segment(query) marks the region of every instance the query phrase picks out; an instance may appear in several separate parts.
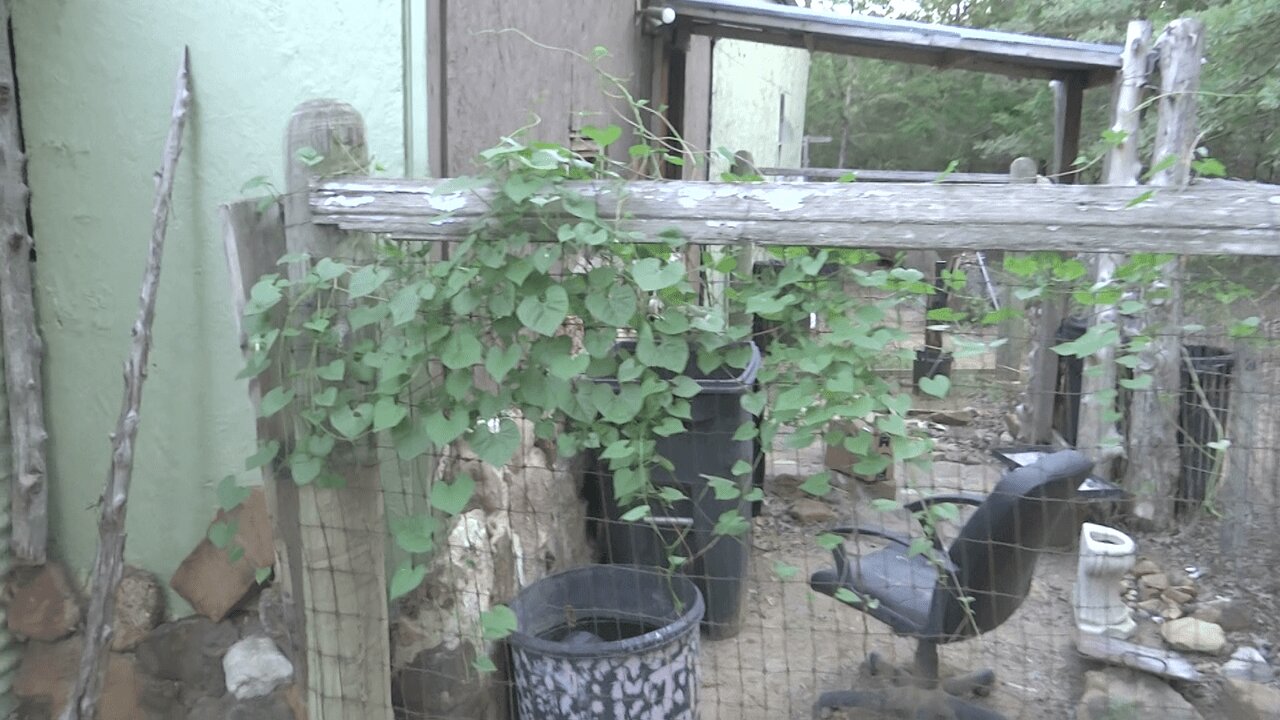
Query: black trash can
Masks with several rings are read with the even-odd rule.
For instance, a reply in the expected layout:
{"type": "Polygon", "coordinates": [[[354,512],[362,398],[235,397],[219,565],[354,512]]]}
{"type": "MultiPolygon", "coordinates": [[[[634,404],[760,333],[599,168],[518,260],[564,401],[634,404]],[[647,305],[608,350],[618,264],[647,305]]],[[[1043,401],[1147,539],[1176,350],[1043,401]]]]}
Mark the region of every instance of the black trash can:
{"type": "MultiPolygon", "coordinates": [[[[750,360],[740,372],[726,367],[703,374],[692,361],[684,373],[699,383],[700,392],[690,399],[691,417],[684,432],[657,439],[657,452],[673,464],[674,473],[655,468],[651,480],[656,487],[674,486],[689,498],[665,504],[654,502],[650,516],[634,522],[621,520],[627,508],[620,507],[614,495],[612,479],[606,462],[592,457],[588,464],[589,505],[606,562],[661,567],[668,566],[668,546],[678,545],[677,554],[691,559],[682,569],[697,585],[707,606],[702,626],[711,639],[731,638],[739,632],[750,546],[750,523],[744,533],[733,537],[713,532],[721,514],[736,509],[749,524],[752,507],[747,495],[755,483],[755,471],[735,478],[731,468],[740,461],[752,464],[756,457],[757,444],[751,440],[737,441],[732,438],[742,424],[755,421],[754,416],[741,407],[741,396],[752,391],[761,362],[760,350],[751,342],[750,360]],[[735,480],[740,491],[738,498],[719,500],[703,475],[735,480]]],[[[619,343],[620,352],[632,352],[635,343],[619,343]]],[[[617,382],[599,378],[597,382],[617,382]]]]}
{"type": "MultiPolygon", "coordinates": [[[[1070,446],[1075,446],[1078,438],[1078,423],[1081,398],[1084,362],[1082,358],[1071,356],[1058,356],[1058,363],[1052,420],[1052,426],[1070,446]]],[[[1079,339],[1088,329],[1088,318],[1069,317],[1063,320],[1056,332],[1056,343],[1061,344],[1079,339]]]]}
{"type": "Polygon", "coordinates": [[[518,627],[506,640],[511,652],[516,707],[521,720],[626,720],[630,718],[697,719],[699,683],[699,622],[705,608],[698,590],[687,578],[646,568],[618,565],[589,565],[552,575],[527,586],[510,604],[518,627]]]}
{"type": "Polygon", "coordinates": [[[1192,345],[1185,348],[1199,385],[1199,392],[1185,362],[1181,365],[1181,380],[1182,400],[1179,410],[1179,427],[1178,438],[1182,468],[1176,506],[1183,512],[1195,510],[1205,500],[1207,488],[1211,484],[1221,451],[1210,448],[1208,444],[1222,439],[1218,431],[1218,422],[1225,428],[1234,358],[1227,350],[1210,346],[1192,345]]]}

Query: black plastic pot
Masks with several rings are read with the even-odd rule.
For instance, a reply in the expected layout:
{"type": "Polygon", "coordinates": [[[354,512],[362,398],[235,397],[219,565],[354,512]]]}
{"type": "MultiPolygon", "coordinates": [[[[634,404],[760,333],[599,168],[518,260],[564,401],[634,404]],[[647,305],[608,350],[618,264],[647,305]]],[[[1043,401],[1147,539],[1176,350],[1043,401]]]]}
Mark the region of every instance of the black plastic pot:
{"type": "Polygon", "coordinates": [[[1224,349],[1207,346],[1194,345],[1185,347],[1203,396],[1197,390],[1186,364],[1182,365],[1181,379],[1182,399],[1179,410],[1179,428],[1178,437],[1182,468],[1177,497],[1179,510],[1186,511],[1197,507],[1205,500],[1207,488],[1212,480],[1220,451],[1208,447],[1208,443],[1221,440],[1214,418],[1225,427],[1234,357],[1224,349]]]}
{"type": "MultiPolygon", "coordinates": [[[[691,420],[685,421],[685,431],[657,440],[656,451],[674,465],[674,472],[655,470],[650,479],[656,487],[671,486],[681,490],[688,499],[667,503],[653,502],[650,516],[633,522],[621,520],[626,509],[617,503],[607,462],[592,458],[587,472],[589,505],[607,562],[656,567],[668,566],[668,547],[675,545],[679,555],[691,559],[682,569],[697,585],[707,605],[702,628],[713,640],[733,637],[739,630],[746,588],[745,580],[750,548],[750,524],[741,536],[718,534],[713,530],[723,513],[736,509],[743,518],[750,519],[752,510],[746,494],[762,478],[757,471],[735,478],[731,470],[739,461],[755,463],[759,449],[753,440],[736,441],[733,436],[741,425],[756,421],[753,415],[741,407],[741,396],[752,391],[761,362],[759,349],[751,343],[751,359],[741,372],[724,368],[704,374],[691,362],[684,374],[698,382],[701,391],[690,400],[691,420]],[[705,476],[737,480],[741,496],[723,500],[717,499],[705,476]]],[[[634,344],[621,343],[619,349],[629,353],[634,344]]],[[[609,379],[597,379],[601,382],[617,383],[609,379]]]]}
{"type": "Polygon", "coordinates": [[[939,376],[951,376],[953,361],[953,355],[933,348],[927,347],[916,351],[912,372],[912,387],[918,389],[918,382],[923,378],[939,376]]]}
{"type": "Polygon", "coordinates": [[[511,652],[517,713],[522,720],[626,720],[632,718],[696,720],[699,683],[699,622],[704,612],[703,599],[694,584],[680,575],[665,575],[653,569],[619,565],[590,565],[552,575],[528,586],[509,604],[517,618],[517,628],[506,640],[511,652]]]}

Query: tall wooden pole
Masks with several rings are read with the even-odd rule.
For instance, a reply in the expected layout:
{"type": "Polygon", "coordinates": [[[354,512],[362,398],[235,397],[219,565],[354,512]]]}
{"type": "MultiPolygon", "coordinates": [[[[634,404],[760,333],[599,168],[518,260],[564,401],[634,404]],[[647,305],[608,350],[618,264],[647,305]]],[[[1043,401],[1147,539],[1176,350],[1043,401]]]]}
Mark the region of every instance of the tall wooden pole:
{"type": "MultiPolygon", "coordinates": [[[[1148,78],[1152,31],[1151,22],[1138,19],[1129,23],[1123,57],[1123,67],[1117,78],[1112,113],[1113,117],[1112,130],[1124,138],[1108,151],[1104,184],[1130,186],[1137,185],[1142,167],[1138,154],[1141,119],[1139,109],[1148,78]]],[[[1115,420],[1117,389],[1116,350],[1114,346],[1106,346],[1084,359],[1076,445],[1095,461],[1094,474],[1103,479],[1111,480],[1113,460],[1124,455],[1123,440],[1115,420]]],[[[1116,269],[1124,262],[1122,254],[1103,253],[1085,257],[1091,267],[1095,287],[1111,283],[1116,269]]],[[[1115,305],[1104,305],[1097,308],[1090,325],[1121,322],[1115,305]]]]}
{"type": "MultiPolygon", "coordinates": [[[[298,488],[298,528],[301,544],[301,593],[304,597],[308,709],[311,720],[341,720],[348,718],[391,720],[389,634],[385,550],[387,539],[382,492],[373,438],[353,448],[334,448],[327,462],[346,483],[340,488],[318,488],[312,483],[298,488]]],[[[313,100],[296,107],[289,124],[286,140],[287,193],[284,199],[285,237],[289,254],[306,253],[310,259],[289,264],[289,278],[299,280],[311,270],[311,263],[327,257],[362,260],[372,257],[373,239],[314,224],[308,201],[310,183],[314,178],[365,172],[368,156],[364,123],[358,112],[349,105],[331,100],[313,100]],[[323,160],[304,162],[298,151],[310,148],[323,160]]],[[[335,288],[327,297],[312,296],[312,301],[342,308],[347,293],[335,288]]],[[[294,437],[284,437],[280,457],[288,457],[294,437]]],[[[302,428],[305,421],[298,417],[295,428],[302,428]]],[[[311,388],[302,387],[298,394],[309,393],[311,388]]],[[[349,332],[346,341],[356,339],[349,332]]]]}
{"type": "Polygon", "coordinates": [[[8,32],[10,13],[8,2],[0,4],[0,316],[2,331],[2,350],[6,359],[3,381],[7,386],[13,457],[13,477],[10,491],[12,519],[12,548],[16,561],[38,565],[45,561],[48,529],[46,455],[46,431],[43,412],[42,369],[43,346],[37,327],[33,290],[32,240],[27,223],[29,191],[25,181],[25,159],[20,131],[16,84],[8,32]]]}
{"type": "MultiPolygon", "coordinates": [[[[1157,335],[1142,351],[1135,373],[1151,375],[1155,380],[1148,389],[1135,391],[1132,400],[1126,485],[1141,496],[1134,513],[1158,526],[1167,526],[1172,522],[1175,497],[1182,469],[1176,437],[1181,383],[1181,336],[1182,312],[1181,263],[1178,259],[1163,266],[1160,283],[1166,291],[1164,299],[1147,303],[1148,328],[1157,335]]],[[[1197,135],[1196,111],[1204,43],[1203,23],[1195,19],[1181,19],[1171,22],[1156,44],[1159,55],[1160,87],[1159,114],[1152,167],[1164,167],[1153,175],[1151,185],[1180,189],[1188,183],[1197,135]]]]}
{"type": "Polygon", "coordinates": [[[181,149],[182,136],[191,99],[188,50],[184,48],[177,78],[169,132],[157,181],[153,211],[153,226],[140,296],[138,316],[132,328],[129,354],[124,366],[125,391],[118,423],[111,437],[111,465],[106,487],[100,501],[99,539],[97,555],[92,571],[92,586],[87,615],[84,646],[75,685],[60,718],[64,720],[93,720],[96,715],[106,673],[113,630],[116,593],[123,573],[128,498],[133,468],[133,451],[139,425],[143,386],[147,371],[164,241],[166,234],[175,172],[181,149]]]}

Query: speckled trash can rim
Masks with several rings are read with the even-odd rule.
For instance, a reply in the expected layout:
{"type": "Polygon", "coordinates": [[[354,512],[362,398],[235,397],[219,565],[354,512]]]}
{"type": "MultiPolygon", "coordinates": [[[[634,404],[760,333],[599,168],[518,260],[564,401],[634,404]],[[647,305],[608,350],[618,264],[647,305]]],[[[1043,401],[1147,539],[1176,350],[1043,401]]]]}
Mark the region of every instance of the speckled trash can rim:
{"type": "Polygon", "coordinates": [[[513,649],[566,658],[600,658],[630,655],[660,647],[684,636],[690,631],[697,632],[705,609],[704,600],[696,585],[682,574],[669,574],[660,569],[645,566],[592,564],[566,570],[548,576],[523,589],[510,604],[518,619],[517,627],[506,639],[513,649]],[[684,610],[677,615],[674,602],[660,612],[642,615],[618,609],[619,619],[643,620],[661,627],[637,636],[614,641],[609,640],[587,644],[579,644],[548,640],[525,630],[522,616],[538,614],[539,608],[529,607],[533,590],[540,584],[554,585],[573,581],[577,576],[603,575],[648,582],[667,593],[673,587],[686,604],[684,610]]]}

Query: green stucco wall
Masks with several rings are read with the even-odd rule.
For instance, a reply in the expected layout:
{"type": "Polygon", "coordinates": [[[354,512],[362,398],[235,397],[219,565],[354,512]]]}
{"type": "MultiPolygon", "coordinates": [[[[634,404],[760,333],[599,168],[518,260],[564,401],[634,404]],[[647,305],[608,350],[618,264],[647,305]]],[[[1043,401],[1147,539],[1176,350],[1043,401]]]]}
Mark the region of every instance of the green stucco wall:
{"type": "MultiPolygon", "coordinates": [[[[810,58],[807,50],[733,40],[718,40],[713,49],[711,143],[712,149],[726,148],[731,152],[749,150],[760,167],[799,167],[803,132],[810,58]]],[[[728,169],[728,162],[717,153],[713,153],[710,170],[713,181],[728,169]]]]}
{"type": "MultiPolygon", "coordinates": [[[[108,434],[114,426],[122,395],[121,368],[129,340],[150,230],[153,181],[169,120],[174,76],[183,43],[190,45],[194,99],[180,164],[158,298],[154,348],[144,397],[129,514],[127,560],[167,579],[203,535],[213,512],[213,486],[228,473],[240,471],[254,444],[253,419],[244,384],[233,379],[240,366],[216,207],[241,196],[240,186],[258,174],[282,181],[282,135],[292,107],[307,98],[332,97],[351,102],[367,119],[371,150],[392,175],[403,170],[402,0],[15,0],[13,21],[38,261],[38,310],[46,347],[45,388],[50,437],[51,539],[56,554],[83,578],[96,548],[96,512],[91,507],[103,488],[108,467],[108,434]]],[[[171,597],[173,614],[188,613],[186,605],[171,597]]]]}

